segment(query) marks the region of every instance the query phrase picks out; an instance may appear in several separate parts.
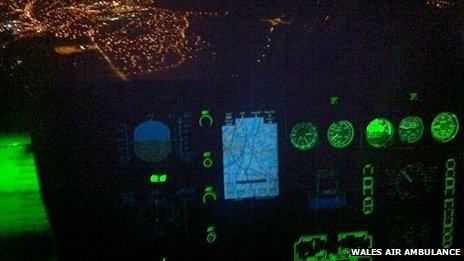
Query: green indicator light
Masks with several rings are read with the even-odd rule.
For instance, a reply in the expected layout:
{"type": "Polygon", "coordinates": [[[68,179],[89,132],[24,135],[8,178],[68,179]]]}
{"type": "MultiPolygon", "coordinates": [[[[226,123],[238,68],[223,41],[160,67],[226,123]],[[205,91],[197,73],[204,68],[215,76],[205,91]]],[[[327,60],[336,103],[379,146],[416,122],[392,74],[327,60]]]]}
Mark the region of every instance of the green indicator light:
{"type": "Polygon", "coordinates": [[[213,162],[212,158],[211,153],[210,151],[207,151],[203,153],[203,166],[206,168],[210,168],[212,166],[213,162]]]}
{"type": "Polygon", "coordinates": [[[410,102],[411,101],[417,101],[418,99],[418,93],[416,92],[411,92],[409,95],[410,102]]]}
{"type": "Polygon", "coordinates": [[[211,158],[207,158],[203,160],[203,165],[205,168],[209,168],[211,167],[213,163],[211,158]]]}
{"type": "Polygon", "coordinates": [[[216,201],[217,199],[217,194],[214,190],[213,186],[209,186],[205,188],[203,197],[202,199],[204,204],[207,204],[208,200],[211,200],[216,201]]]}
{"type": "Polygon", "coordinates": [[[448,142],[455,138],[458,132],[459,128],[459,122],[457,117],[455,114],[447,112],[442,112],[436,116],[432,122],[431,126],[431,130],[433,138],[438,141],[444,143],[448,142]]]}
{"type": "Polygon", "coordinates": [[[209,226],[207,229],[207,234],[206,239],[209,244],[211,244],[215,242],[217,238],[217,234],[214,226],[209,226]]]}
{"type": "Polygon", "coordinates": [[[30,136],[26,134],[20,135],[4,135],[0,136],[0,237],[14,235],[19,235],[31,232],[43,232],[49,230],[48,218],[45,209],[40,192],[40,186],[35,163],[34,156],[30,151],[28,147],[30,143],[30,136]]]}
{"type": "Polygon", "coordinates": [[[345,120],[341,120],[336,122],[335,122],[330,125],[327,133],[327,137],[329,142],[333,147],[338,148],[344,148],[350,145],[352,142],[354,138],[354,128],[350,121],[345,120]]]}
{"type": "Polygon", "coordinates": [[[339,104],[339,97],[337,96],[331,96],[330,99],[330,103],[331,105],[335,105],[339,104]]]}
{"type": "Polygon", "coordinates": [[[159,175],[153,175],[150,177],[150,181],[153,183],[155,183],[159,182],[159,175]]]}
{"type": "Polygon", "coordinates": [[[309,122],[303,122],[295,125],[292,130],[290,136],[292,145],[297,149],[302,151],[306,151],[311,149],[315,147],[317,143],[318,139],[318,132],[317,128],[313,123],[309,122]]]}
{"type": "Polygon", "coordinates": [[[198,122],[201,127],[208,126],[212,126],[214,121],[213,120],[212,116],[210,114],[209,110],[202,110],[201,115],[198,122]]]}
{"type": "Polygon", "coordinates": [[[165,183],[167,180],[167,174],[152,174],[150,178],[150,182],[155,183],[165,183]]]}
{"type": "Polygon", "coordinates": [[[424,132],[424,126],[422,121],[419,117],[415,116],[408,116],[401,121],[399,125],[398,133],[400,140],[400,141],[411,144],[418,142],[422,137],[424,132]]]}
{"type": "Polygon", "coordinates": [[[394,128],[392,124],[389,120],[382,118],[377,118],[370,122],[366,129],[366,138],[368,143],[372,146],[376,148],[387,148],[392,144],[394,135],[394,128]]]}

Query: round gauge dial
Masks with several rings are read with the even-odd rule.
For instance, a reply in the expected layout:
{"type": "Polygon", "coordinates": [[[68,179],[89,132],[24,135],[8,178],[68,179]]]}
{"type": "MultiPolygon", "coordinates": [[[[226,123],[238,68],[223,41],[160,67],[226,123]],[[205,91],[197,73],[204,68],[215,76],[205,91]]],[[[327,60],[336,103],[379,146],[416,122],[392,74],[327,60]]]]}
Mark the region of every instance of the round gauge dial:
{"type": "Polygon", "coordinates": [[[366,129],[366,138],[368,143],[372,146],[376,148],[385,148],[389,147],[392,143],[394,135],[394,128],[392,124],[389,120],[382,118],[376,118],[370,122],[366,129]]]}
{"type": "Polygon", "coordinates": [[[421,165],[415,164],[409,164],[398,172],[392,173],[391,176],[392,179],[389,183],[392,185],[390,194],[394,195],[397,199],[404,200],[417,200],[430,194],[433,190],[433,183],[434,183],[432,175],[424,169],[421,165]]]}
{"type": "Polygon", "coordinates": [[[316,146],[318,139],[319,134],[317,128],[313,123],[309,122],[303,122],[295,125],[292,130],[290,136],[292,145],[299,150],[304,151],[310,150],[316,146]]]}
{"type": "Polygon", "coordinates": [[[353,140],[354,136],[354,128],[351,122],[347,120],[342,120],[334,122],[330,125],[327,133],[327,137],[329,142],[333,147],[338,148],[344,148],[351,144],[353,140]]]}
{"type": "Polygon", "coordinates": [[[415,116],[408,116],[401,121],[399,125],[398,133],[400,140],[400,141],[411,144],[417,142],[422,138],[424,130],[424,126],[422,121],[419,117],[415,116]]]}
{"type": "Polygon", "coordinates": [[[447,112],[442,112],[436,116],[432,122],[431,127],[432,136],[438,141],[444,143],[448,142],[455,138],[458,132],[459,128],[459,122],[457,117],[455,114],[447,112]]]}

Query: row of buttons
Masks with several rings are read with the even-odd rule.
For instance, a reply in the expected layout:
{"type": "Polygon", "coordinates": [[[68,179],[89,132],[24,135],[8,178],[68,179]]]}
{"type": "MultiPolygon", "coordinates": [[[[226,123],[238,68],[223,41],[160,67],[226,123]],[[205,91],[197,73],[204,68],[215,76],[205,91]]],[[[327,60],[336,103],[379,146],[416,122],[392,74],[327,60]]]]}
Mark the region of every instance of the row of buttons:
{"type": "MultiPolygon", "coordinates": [[[[206,185],[206,187],[204,188],[202,200],[204,205],[208,205],[212,202],[215,202],[218,198],[217,194],[214,188],[214,186],[210,185],[206,185]]],[[[214,120],[209,110],[202,110],[199,118],[198,123],[201,128],[209,128],[213,126],[214,120]]],[[[212,244],[216,241],[217,235],[216,228],[214,224],[208,224],[206,227],[206,241],[208,244],[212,244]]],[[[213,163],[213,156],[211,150],[203,150],[203,158],[202,163],[203,167],[207,172],[212,167],[213,163]]]]}

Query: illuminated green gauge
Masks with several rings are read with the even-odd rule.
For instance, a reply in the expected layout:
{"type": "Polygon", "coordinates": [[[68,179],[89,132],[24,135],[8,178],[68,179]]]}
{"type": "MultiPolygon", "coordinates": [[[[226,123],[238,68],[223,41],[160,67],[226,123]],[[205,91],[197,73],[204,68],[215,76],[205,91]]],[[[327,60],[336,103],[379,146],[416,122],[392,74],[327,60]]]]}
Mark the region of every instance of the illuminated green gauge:
{"type": "Polygon", "coordinates": [[[400,140],[401,141],[407,143],[412,144],[417,142],[422,138],[424,130],[424,126],[422,121],[419,117],[413,116],[408,116],[401,121],[399,125],[398,133],[400,140]]]}
{"type": "Polygon", "coordinates": [[[292,145],[299,150],[304,151],[310,150],[315,147],[318,141],[318,136],[319,136],[317,128],[313,123],[309,122],[303,122],[295,125],[292,130],[290,136],[292,145]]]}
{"type": "Polygon", "coordinates": [[[336,148],[344,148],[351,144],[353,140],[354,136],[354,128],[351,122],[347,120],[342,120],[334,122],[330,125],[327,133],[327,137],[330,144],[331,145],[336,148]]]}
{"type": "Polygon", "coordinates": [[[376,118],[370,122],[366,129],[366,138],[368,143],[372,146],[376,148],[385,148],[389,147],[392,143],[394,135],[394,128],[392,124],[389,120],[382,118],[376,118]]]}
{"type": "Polygon", "coordinates": [[[455,138],[458,132],[459,128],[459,122],[457,117],[455,114],[447,112],[442,112],[436,116],[432,122],[431,127],[432,136],[438,141],[444,143],[448,142],[455,138]]]}

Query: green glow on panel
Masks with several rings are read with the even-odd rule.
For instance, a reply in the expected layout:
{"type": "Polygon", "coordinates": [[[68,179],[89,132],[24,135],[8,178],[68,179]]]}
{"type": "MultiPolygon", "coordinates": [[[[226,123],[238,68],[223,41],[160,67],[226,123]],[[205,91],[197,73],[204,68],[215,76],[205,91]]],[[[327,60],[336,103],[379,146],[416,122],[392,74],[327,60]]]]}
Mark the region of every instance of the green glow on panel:
{"type": "Polygon", "coordinates": [[[1,148],[8,147],[17,147],[26,146],[31,144],[31,139],[30,135],[24,134],[1,134],[0,137],[0,146],[1,148]]]}
{"type": "Polygon", "coordinates": [[[334,122],[330,125],[328,129],[327,136],[329,142],[333,147],[338,148],[344,148],[350,145],[352,142],[354,138],[354,128],[351,122],[347,120],[342,120],[334,122]]]}
{"type": "Polygon", "coordinates": [[[204,204],[208,204],[207,203],[209,199],[215,201],[217,200],[217,194],[214,189],[213,186],[207,186],[204,191],[203,197],[202,199],[204,204]]]}
{"type": "Polygon", "coordinates": [[[155,183],[165,183],[167,180],[167,174],[152,174],[150,178],[150,182],[155,183]]]}
{"type": "Polygon", "coordinates": [[[212,166],[213,162],[212,155],[210,151],[207,151],[203,153],[203,166],[206,168],[210,168],[212,166]]]}
{"type": "Polygon", "coordinates": [[[374,172],[374,167],[370,164],[366,164],[363,168],[363,197],[364,195],[363,204],[363,214],[368,215],[372,214],[374,210],[374,176],[373,178],[374,172]]]}
{"type": "Polygon", "coordinates": [[[420,117],[414,116],[408,116],[401,121],[399,125],[398,132],[398,136],[399,134],[400,141],[411,144],[418,142],[423,136],[424,130],[424,125],[420,117]]]}
{"type": "Polygon", "coordinates": [[[164,174],[154,174],[150,176],[150,182],[153,183],[165,183],[168,178],[168,175],[164,174]]]}
{"type": "Polygon", "coordinates": [[[30,140],[30,136],[26,134],[18,135],[0,135],[0,232],[0,236],[11,235],[16,235],[29,232],[40,232],[49,230],[49,224],[45,209],[40,192],[40,187],[34,159],[33,155],[29,148],[30,140]]]}
{"type": "MultiPolygon", "coordinates": [[[[339,244],[338,249],[338,257],[342,259],[346,259],[350,258],[350,248],[360,248],[364,249],[373,247],[373,236],[366,231],[356,231],[354,232],[346,232],[338,234],[338,240],[339,244]]],[[[356,258],[352,260],[357,260],[356,258]]]]}
{"type": "Polygon", "coordinates": [[[366,129],[366,138],[368,143],[372,146],[376,148],[385,148],[389,147],[392,143],[394,135],[394,128],[392,124],[389,120],[382,118],[376,118],[370,122],[366,129]]]}
{"type": "Polygon", "coordinates": [[[328,237],[325,233],[321,235],[302,236],[295,242],[293,247],[294,253],[294,261],[307,260],[326,260],[327,256],[328,256],[328,252],[325,248],[327,243],[328,237]]]}
{"type": "Polygon", "coordinates": [[[217,238],[217,233],[215,227],[216,226],[208,226],[207,230],[207,234],[206,238],[207,242],[211,244],[215,242],[217,238]]]}
{"type": "Polygon", "coordinates": [[[309,122],[303,122],[295,125],[292,130],[290,136],[292,145],[299,150],[304,151],[310,150],[315,147],[318,141],[318,132],[317,128],[313,123],[309,122]]]}
{"type": "Polygon", "coordinates": [[[337,238],[338,244],[338,253],[332,253],[326,248],[330,248],[329,242],[327,234],[309,235],[302,236],[293,244],[293,256],[294,261],[320,261],[318,260],[333,261],[349,260],[351,261],[372,260],[372,256],[351,256],[349,248],[361,248],[365,249],[373,247],[373,236],[366,231],[355,231],[351,232],[339,233],[337,238]]]}
{"type": "Polygon", "coordinates": [[[455,231],[455,196],[456,174],[456,160],[453,158],[449,158],[446,163],[445,182],[445,196],[444,203],[442,240],[442,248],[448,248],[452,247],[454,241],[453,239],[455,231]]]}
{"type": "Polygon", "coordinates": [[[339,96],[331,96],[330,99],[330,103],[331,105],[335,105],[339,104],[339,96]]]}
{"type": "Polygon", "coordinates": [[[436,116],[432,122],[431,127],[432,136],[438,141],[444,143],[448,142],[455,138],[459,130],[459,121],[456,115],[452,113],[448,112],[442,112],[436,116]]]}
{"type": "Polygon", "coordinates": [[[155,183],[159,182],[159,176],[157,175],[153,175],[150,177],[150,181],[153,183],[155,183]]]}
{"type": "Polygon", "coordinates": [[[213,118],[210,114],[209,110],[202,110],[201,115],[198,122],[201,127],[208,126],[212,126],[214,122],[213,118]]]}
{"type": "Polygon", "coordinates": [[[417,101],[419,97],[419,94],[416,92],[411,92],[409,95],[410,102],[411,101],[417,101]]]}

